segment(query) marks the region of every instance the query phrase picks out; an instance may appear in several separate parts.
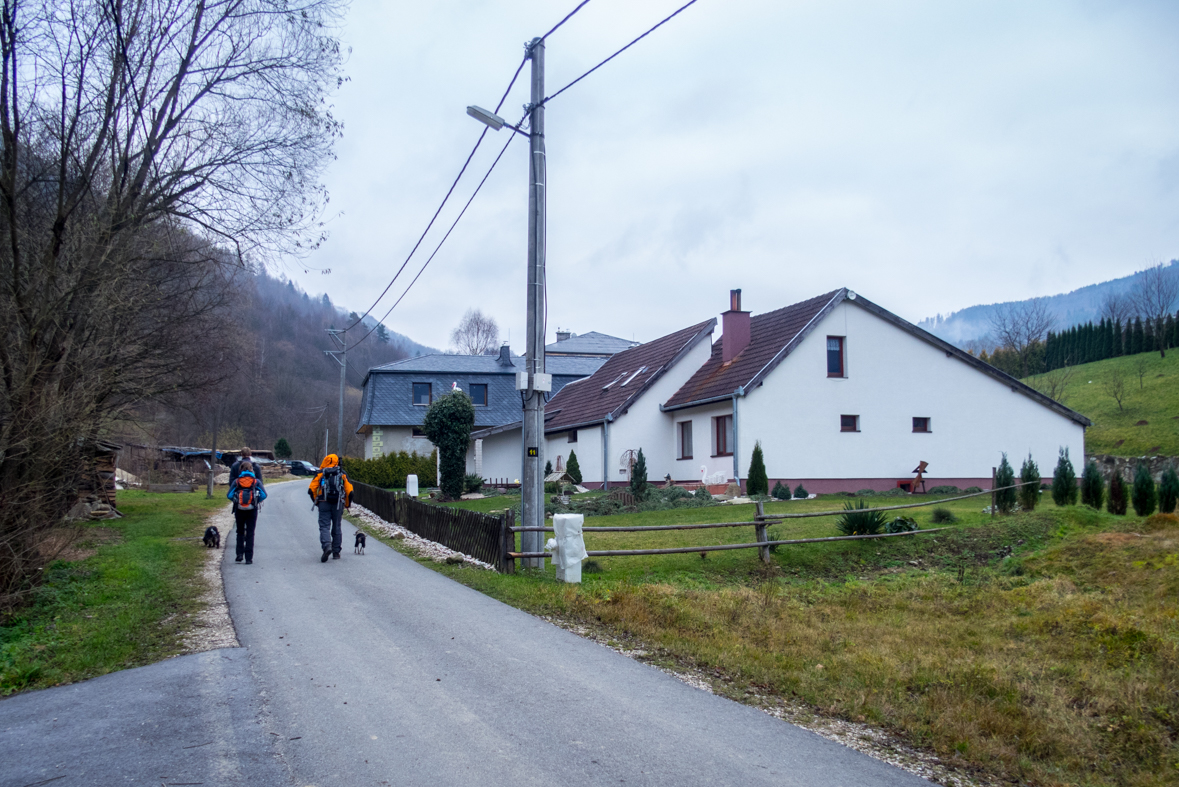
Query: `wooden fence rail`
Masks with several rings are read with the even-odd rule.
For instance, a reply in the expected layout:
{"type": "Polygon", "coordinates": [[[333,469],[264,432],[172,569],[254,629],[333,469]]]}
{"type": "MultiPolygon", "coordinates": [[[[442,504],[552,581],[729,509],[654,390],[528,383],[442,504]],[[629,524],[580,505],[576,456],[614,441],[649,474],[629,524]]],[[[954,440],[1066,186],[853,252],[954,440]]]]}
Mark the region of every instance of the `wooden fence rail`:
{"type": "Polygon", "coordinates": [[[471,511],[424,503],[410,497],[355,481],[353,497],[355,501],[386,521],[394,523],[422,537],[495,566],[498,571],[511,573],[514,569],[514,562],[509,555],[514,546],[514,512],[510,509],[498,517],[471,511]]]}

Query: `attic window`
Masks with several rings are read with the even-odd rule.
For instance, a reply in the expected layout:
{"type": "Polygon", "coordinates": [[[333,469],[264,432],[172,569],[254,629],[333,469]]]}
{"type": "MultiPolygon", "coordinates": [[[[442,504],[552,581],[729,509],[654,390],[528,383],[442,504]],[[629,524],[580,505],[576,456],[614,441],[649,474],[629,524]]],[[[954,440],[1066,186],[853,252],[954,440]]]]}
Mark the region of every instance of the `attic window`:
{"type": "Polygon", "coordinates": [[[620,387],[624,387],[638,376],[646,370],[647,366],[642,366],[631,375],[626,381],[622,383],[620,387]]]}
{"type": "Polygon", "coordinates": [[[624,377],[627,374],[624,372],[609,383],[603,386],[602,389],[603,391],[607,390],[624,377]]]}

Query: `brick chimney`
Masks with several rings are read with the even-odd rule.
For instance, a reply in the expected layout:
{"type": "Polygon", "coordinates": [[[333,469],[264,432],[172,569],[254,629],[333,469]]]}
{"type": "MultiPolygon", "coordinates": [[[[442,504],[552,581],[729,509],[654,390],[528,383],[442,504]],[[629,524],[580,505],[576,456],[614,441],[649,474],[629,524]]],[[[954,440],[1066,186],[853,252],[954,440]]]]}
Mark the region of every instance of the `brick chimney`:
{"type": "Polygon", "coordinates": [[[722,314],[722,357],[723,363],[728,363],[743,351],[750,341],[750,312],[741,310],[741,289],[730,290],[730,309],[722,314]]]}

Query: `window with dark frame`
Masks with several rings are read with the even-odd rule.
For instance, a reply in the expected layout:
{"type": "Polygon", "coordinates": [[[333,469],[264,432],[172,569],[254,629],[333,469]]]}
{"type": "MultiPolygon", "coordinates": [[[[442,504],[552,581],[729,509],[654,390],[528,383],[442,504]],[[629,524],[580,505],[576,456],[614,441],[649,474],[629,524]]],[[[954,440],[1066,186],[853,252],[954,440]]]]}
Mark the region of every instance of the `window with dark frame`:
{"type": "Polygon", "coordinates": [[[678,423],[678,459],[693,459],[692,431],[692,422],[691,420],[678,423]]]}
{"type": "Polygon", "coordinates": [[[713,419],[715,434],[716,456],[732,456],[733,434],[733,420],[731,415],[717,417],[713,419]]]}
{"type": "Polygon", "coordinates": [[[915,433],[927,433],[931,432],[931,419],[928,417],[912,417],[912,431],[915,433]]]}
{"type": "Polygon", "coordinates": [[[841,432],[859,432],[859,415],[841,415],[840,418],[841,432]]]}
{"type": "Polygon", "coordinates": [[[567,434],[567,443],[574,443],[578,442],[578,435],[577,430],[570,430],[567,434]]]}
{"type": "Polygon", "coordinates": [[[413,405],[418,406],[429,406],[432,400],[431,389],[431,383],[418,383],[416,382],[412,384],[413,401],[413,405]]]}
{"type": "Polygon", "coordinates": [[[412,437],[426,437],[425,432],[419,427],[413,427],[412,432],[412,437]]]}
{"type": "Polygon", "coordinates": [[[837,337],[827,336],[827,377],[845,377],[844,354],[844,337],[837,337]]]}
{"type": "Polygon", "coordinates": [[[475,406],[488,406],[488,388],[487,384],[469,384],[469,394],[475,406]]]}

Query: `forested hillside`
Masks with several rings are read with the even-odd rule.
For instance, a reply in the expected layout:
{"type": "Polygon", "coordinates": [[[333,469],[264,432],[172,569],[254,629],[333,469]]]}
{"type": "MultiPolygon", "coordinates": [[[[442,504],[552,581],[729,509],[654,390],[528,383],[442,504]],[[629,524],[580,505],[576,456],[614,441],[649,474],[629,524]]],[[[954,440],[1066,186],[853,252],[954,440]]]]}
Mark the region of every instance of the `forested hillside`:
{"type": "MultiPolygon", "coordinates": [[[[297,458],[317,461],[323,453],[325,427],[330,429],[329,450],[335,452],[339,394],[339,364],[324,352],[334,348],[326,328],[344,328],[356,319],[324,296],[313,297],[285,279],[260,271],[246,277],[232,319],[233,346],[222,359],[227,380],[216,390],[142,407],[135,422],[126,423],[115,438],[136,442],[209,446],[219,410],[218,447],[240,447],[271,448],[279,438],[286,438],[297,458]]],[[[344,434],[350,439],[345,453],[363,455],[359,437],[353,434],[357,422],[363,377],[370,367],[432,350],[396,333],[378,328],[353,349],[352,345],[374,325],[370,322],[350,332],[344,434]]]]}

